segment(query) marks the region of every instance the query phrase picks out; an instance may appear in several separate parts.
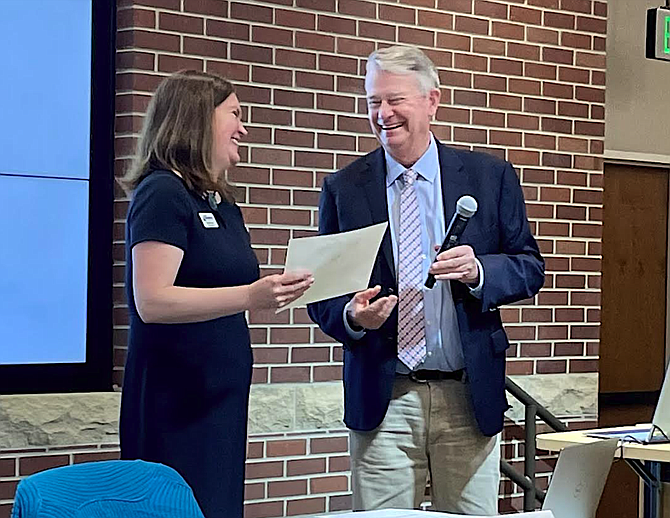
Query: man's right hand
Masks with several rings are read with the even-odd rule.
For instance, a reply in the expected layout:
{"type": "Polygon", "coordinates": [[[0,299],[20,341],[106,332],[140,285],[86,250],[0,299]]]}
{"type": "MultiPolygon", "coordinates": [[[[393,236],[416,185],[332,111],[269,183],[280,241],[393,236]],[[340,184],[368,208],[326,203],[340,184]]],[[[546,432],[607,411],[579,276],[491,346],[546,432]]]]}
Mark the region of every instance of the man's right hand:
{"type": "Polygon", "coordinates": [[[359,327],[372,330],[377,329],[386,321],[393,309],[397,303],[398,299],[396,295],[390,295],[386,297],[381,297],[373,302],[369,302],[380,293],[381,286],[377,285],[375,287],[356,293],[349,304],[348,313],[348,317],[350,322],[359,327]]]}

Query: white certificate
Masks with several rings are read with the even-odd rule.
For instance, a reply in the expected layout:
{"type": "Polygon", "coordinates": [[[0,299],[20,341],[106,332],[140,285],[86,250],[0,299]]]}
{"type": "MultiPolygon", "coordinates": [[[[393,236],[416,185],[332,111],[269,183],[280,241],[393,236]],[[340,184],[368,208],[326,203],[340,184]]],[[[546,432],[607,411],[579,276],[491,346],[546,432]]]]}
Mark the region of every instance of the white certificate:
{"type": "Polygon", "coordinates": [[[356,230],[328,235],[289,239],[285,271],[307,270],[311,272],[314,278],[314,283],[301,297],[277,310],[277,313],[289,308],[353,293],[367,289],[374,264],[383,236],[389,223],[385,222],[356,230]]]}

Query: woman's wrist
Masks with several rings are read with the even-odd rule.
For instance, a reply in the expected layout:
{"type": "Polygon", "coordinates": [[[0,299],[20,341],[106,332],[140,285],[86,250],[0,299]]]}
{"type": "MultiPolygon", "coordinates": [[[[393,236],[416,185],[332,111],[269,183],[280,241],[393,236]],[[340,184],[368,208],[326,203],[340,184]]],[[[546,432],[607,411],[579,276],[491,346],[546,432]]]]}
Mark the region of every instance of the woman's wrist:
{"type": "Polygon", "coordinates": [[[243,306],[244,310],[251,310],[255,309],[254,306],[253,288],[253,284],[248,284],[250,285],[245,285],[240,287],[242,292],[241,294],[243,302],[243,306]]]}

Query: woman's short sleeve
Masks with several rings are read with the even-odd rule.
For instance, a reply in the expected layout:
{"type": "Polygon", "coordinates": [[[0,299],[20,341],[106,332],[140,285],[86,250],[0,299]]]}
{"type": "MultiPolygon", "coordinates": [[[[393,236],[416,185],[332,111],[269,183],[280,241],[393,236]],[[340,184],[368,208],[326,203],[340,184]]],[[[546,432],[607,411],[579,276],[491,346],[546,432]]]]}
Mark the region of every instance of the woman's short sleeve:
{"type": "Polygon", "coordinates": [[[172,245],[186,251],[188,243],[188,235],[191,222],[191,213],[188,192],[178,177],[160,173],[152,173],[140,183],[134,194],[129,211],[127,222],[128,228],[128,241],[127,245],[131,250],[136,244],[147,241],[157,241],[172,245]]]}

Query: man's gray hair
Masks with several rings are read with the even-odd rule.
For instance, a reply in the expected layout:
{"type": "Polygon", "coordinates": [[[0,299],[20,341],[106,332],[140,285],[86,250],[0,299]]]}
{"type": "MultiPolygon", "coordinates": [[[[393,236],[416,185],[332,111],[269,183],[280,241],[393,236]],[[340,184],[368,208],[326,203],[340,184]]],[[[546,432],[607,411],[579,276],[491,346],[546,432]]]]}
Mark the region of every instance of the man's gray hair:
{"type": "Polygon", "coordinates": [[[404,45],[398,45],[378,50],[371,53],[368,58],[366,69],[368,75],[374,70],[397,74],[415,74],[418,80],[423,94],[427,94],[432,88],[439,88],[439,76],[435,66],[431,60],[418,48],[414,46],[404,45]]]}

